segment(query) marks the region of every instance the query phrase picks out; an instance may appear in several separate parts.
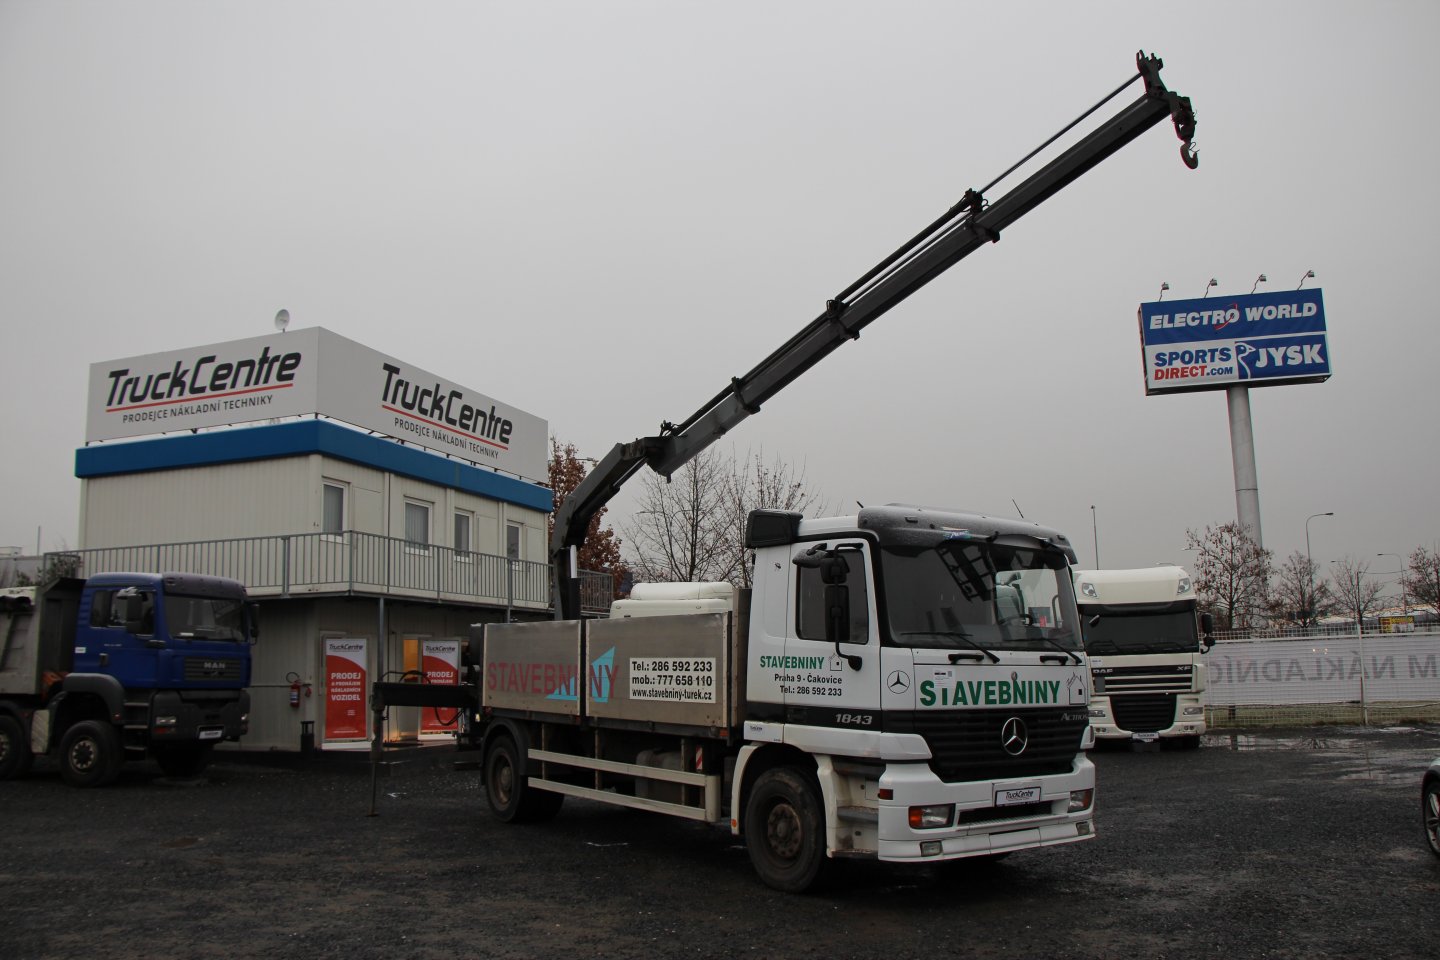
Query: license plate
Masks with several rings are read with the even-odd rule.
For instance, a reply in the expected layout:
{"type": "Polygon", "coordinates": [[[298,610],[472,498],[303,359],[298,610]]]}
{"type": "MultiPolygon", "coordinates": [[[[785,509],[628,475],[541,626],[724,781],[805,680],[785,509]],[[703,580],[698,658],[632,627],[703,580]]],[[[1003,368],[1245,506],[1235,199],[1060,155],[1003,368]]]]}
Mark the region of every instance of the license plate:
{"type": "Polygon", "coordinates": [[[199,731],[198,739],[203,740],[215,740],[222,739],[224,734],[223,729],[203,729],[199,731]]]}
{"type": "Polygon", "coordinates": [[[1035,803],[1039,801],[1041,796],[1041,788],[1037,786],[1022,788],[1000,789],[995,792],[995,807],[1035,803]]]}
{"type": "Polygon", "coordinates": [[[1143,733],[1136,733],[1132,734],[1132,740],[1140,742],[1152,742],[1159,739],[1159,734],[1156,732],[1145,732],[1143,733]]]}

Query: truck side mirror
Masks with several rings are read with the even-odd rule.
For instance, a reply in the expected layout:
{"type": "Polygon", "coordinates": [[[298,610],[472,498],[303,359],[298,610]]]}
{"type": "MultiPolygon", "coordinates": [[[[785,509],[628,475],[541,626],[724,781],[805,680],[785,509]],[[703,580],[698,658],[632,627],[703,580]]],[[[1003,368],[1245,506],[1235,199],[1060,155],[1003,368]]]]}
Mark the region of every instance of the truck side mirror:
{"type": "Polygon", "coordinates": [[[1214,630],[1214,622],[1213,615],[1207,611],[1200,614],[1200,624],[1201,636],[1200,640],[1202,652],[1206,652],[1213,647],[1214,642],[1211,636],[1214,630]]]}
{"type": "Polygon", "coordinates": [[[253,644],[257,642],[260,633],[259,626],[259,604],[254,601],[246,601],[247,612],[248,632],[247,641],[253,644]]]}
{"type": "Polygon", "coordinates": [[[144,595],[136,594],[122,598],[122,619],[126,632],[132,634],[148,634],[154,632],[154,620],[153,607],[144,595]]]}

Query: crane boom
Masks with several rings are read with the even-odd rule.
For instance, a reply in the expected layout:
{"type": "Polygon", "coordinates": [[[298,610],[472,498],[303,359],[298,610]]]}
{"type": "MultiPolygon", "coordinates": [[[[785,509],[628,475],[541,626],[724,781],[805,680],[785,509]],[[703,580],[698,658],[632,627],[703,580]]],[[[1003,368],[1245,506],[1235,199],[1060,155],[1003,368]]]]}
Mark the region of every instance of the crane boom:
{"type": "MultiPolygon", "coordinates": [[[[1138,78],[1144,82],[1141,96],[1002,196],[990,201],[983,195],[1005,175],[981,190],[968,190],[963,198],[913,238],[830,301],[821,314],[742,377],[737,377],[680,425],[664,421],[658,434],[618,444],[602,459],[557,509],[550,547],[555,589],[555,617],[574,620],[580,616],[579,578],[574,551],[584,540],[592,520],[643,465],[667,478],[846,341],[856,339],[863,328],[981,246],[998,240],[1004,229],[1165,118],[1172,119],[1186,165],[1193,169],[1199,161],[1194,146],[1195,115],[1189,99],[1168,90],[1160,77],[1161,59],[1137,53],[1137,74],[1080,118],[1089,115],[1138,78]]],[[[1079,119],[1046,142],[1042,149],[1076,124],[1079,119]]]]}

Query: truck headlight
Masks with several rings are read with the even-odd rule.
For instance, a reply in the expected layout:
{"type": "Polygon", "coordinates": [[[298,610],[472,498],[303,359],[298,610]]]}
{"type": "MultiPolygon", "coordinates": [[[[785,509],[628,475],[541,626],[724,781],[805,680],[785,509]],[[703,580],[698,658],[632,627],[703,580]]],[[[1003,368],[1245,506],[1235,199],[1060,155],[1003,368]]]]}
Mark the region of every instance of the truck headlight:
{"type": "Polygon", "coordinates": [[[1088,710],[1088,714],[1090,718],[1104,718],[1106,714],[1105,710],[1101,708],[1093,708],[1093,707],[1088,710]]]}
{"type": "Polygon", "coordinates": [[[1068,812],[1072,813],[1086,810],[1090,808],[1093,802],[1093,796],[1094,790],[1094,788],[1071,792],[1069,801],[1068,812]]]}
{"type": "Polygon", "coordinates": [[[1194,705],[1192,706],[1185,706],[1182,711],[1184,716],[1191,716],[1202,715],[1204,712],[1204,707],[1199,705],[1194,705]]]}
{"type": "Polygon", "coordinates": [[[954,815],[954,806],[950,804],[942,805],[918,806],[910,807],[908,813],[909,826],[913,829],[932,829],[948,827],[953,823],[954,815]]]}

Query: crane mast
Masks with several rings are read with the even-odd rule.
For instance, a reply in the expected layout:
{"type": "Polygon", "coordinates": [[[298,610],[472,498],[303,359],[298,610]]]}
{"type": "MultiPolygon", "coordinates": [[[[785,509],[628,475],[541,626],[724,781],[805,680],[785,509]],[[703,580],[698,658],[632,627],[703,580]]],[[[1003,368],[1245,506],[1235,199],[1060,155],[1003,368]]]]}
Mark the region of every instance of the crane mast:
{"type": "Polygon", "coordinates": [[[646,465],[666,478],[760,408],[764,403],[845,342],[856,339],[863,328],[980,247],[998,241],[1003,230],[1168,116],[1173,122],[1185,164],[1193,170],[1199,162],[1194,143],[1195,115],[1189,99],[1167,89],[1159,74],[1164,62],[1141,51],[1136,57],[1137,73],[1096,105],[984,188],[967,190],[963,198],[905,244],[826,303],[822,313],[743,376],[738,376],[682,423],[663,422],[657,434],[614,445],[557,509],[549,548],[554,580],[554,612],[557,619],[579,619],[581,611],[576,549],[583,543],[591,521],[637,471],[646,465]],[[985,193],[1137,80],[1143,81],[1143,94],[1019,184],[993,200],[985,193]]]}

